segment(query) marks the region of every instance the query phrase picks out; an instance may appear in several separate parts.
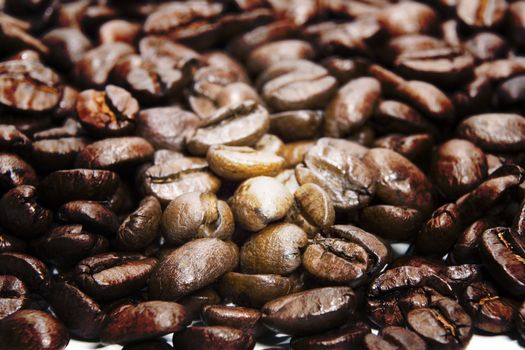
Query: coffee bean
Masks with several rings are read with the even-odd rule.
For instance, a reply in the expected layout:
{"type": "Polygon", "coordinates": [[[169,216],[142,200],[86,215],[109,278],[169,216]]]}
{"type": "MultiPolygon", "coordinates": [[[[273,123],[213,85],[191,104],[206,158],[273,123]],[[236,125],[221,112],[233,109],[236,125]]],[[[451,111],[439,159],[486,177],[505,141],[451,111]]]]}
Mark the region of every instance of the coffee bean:
{"type": "Polygon", "coordinates": [[[375,140],[373,146],[376,147],[390,149],[400,154],[413,162],[417,162],[426,157],[430,152],[433,146],[433,138],[428,134],[418,134],[407,136],[396,134],[392,134],[375,140]]]}
{"type": "Polygon", "coordinates": [[[176,300],[208,285],[214,282],[225,273],[235,269],[238,263],[238,248],[231,242],[225,242],[215,238],[201,238],[187,243],[170,253],[160,261],[157,268],[153,272],[149,281],[149,292],[152,298],[156,298],[164,300],[176,300]]]}
{"type": "Polygon", "coordinates": [[[139,255],[110,253],[105,253],[86,258],[79,262],[75,269],[75,280],[81,289],[94,298],[98,300],[106,301],[129,295],[145,286],[146,283],[152,271],[157,263],[156,259],[139,255]]]}
{"type": "Polygon", "coordinates": [[[477,34],[467,41],[465,44],[466,49],[477,59],[481,61],[490,61],[495,59],[500,58],[506,55],[508,50],[507,43],[504,38],[494,33],[488,32],[484,32],[477,34]]]}
{"type": "Polygon", "coordinates": [[[284,60],[305,59],[311,59],[315,57],[315,52],[311,45],[307,42],[298,40],[284,40],[268,43],[260,46],[251,52],[247,59],[248,68],[254,73],[259,73],[273,64],[284,60]]]}
{"type": "Polygon", "coordinates": [[[416,234],[418,229],[424,221],[420,210],[388,205],[373,205],[362,209],[359,217],[359,221],[363,228],[386,239],[390,239],[404,241],[411,239],[416,234]]]}
{"type": "Polygon", "coordinates": [[[103,205],[97,202],[81,201],[72,201],[61,206],[58,210],[57,215],[57,219],[66,223],[74,223],[83,225],[86,230],[103,234],[110,237],[114,235],[117,229],[119,224],[117,216],[103,205]]]}
{"type": "Polygon", "coordinates": [[[223,276],[219,282],[219,290],[222,295],[239,305],[254,307],[260,307],[267,302],[285,295],[298,291],[302,289],[302,282],[295,274],[288,277],[278,275],[266,274],[244,274],[236,272],[228,272],[223,276]]]}
{"type": "Polygon", "coordinates": [[[209,305],[202,308],[202,318],[207,325],[214,326],[225,326],[240,329],[246,332],[256,338],[262,335],[266,332],[266,328],[262,325],[261,320],[262,314],[259,310],[242,307],[234,307],[219,305],[209,305]]]}
{"type": "Polygon", "coordinates": [[[507,5],[506,1],[498,0],[491,0],[487,2],[477,0],[473,1],[463,0],[459,0],[457,6],[457,16],[467,27],[474,29],[491,29],[497,27],[503,20],[506,14],[508,5],[507,5]]]}
{"type": "Polygon", "coordinates": [[[167,206],[162,216],[161,223],[162,234],[168,244],[173,244],[180,245],[197,238],[219,238],[225,240],[230,238],[234,231],[234,221],[232,211],[226,202],[217,199],[215,195],[211,193],[205,193],[189,192],[178,197],[167,206]]]}
{"type": "Polygon", "coordinates": [[[354,324],[346,324],[332,331],[331,331],[317,335],[313,335],[304,337],[293,337],[291,341],[291,347],[295,350],[314,350],[329,349],[346,348],[359,347],[366,335],[370,333],[370,327],[362,322],[357,322],[354,324]]]}
{"type": "Polygon", "coordinates": [[[13,236],[8,235],[2,232],[0,232],[0,253],[7,252],[24,252],[26,248],[26,245],[24,241],[20,239],[13,236]]]}
{"type": "Polygon", "coordinates": [[[30,139],[16,128],[12,125],[6,124],[0,124],[0,149],[4,151],[22,152],[30,149],[31,143],[30,139]]]}
{"type": "Polygon", "coordinates": [[[36,186],[38,182],[38,178],[34,169],[26,162],[17,155],[6,153],[0,153],[0,191],[5,192],[17,186],[26,185],[36,186]]]}
{"type": "Polygon", "coordinates": [[[137,251],[144,249],[157,238],[161,219],[162,211],[159,201],[155,197],[150,196],[143,198],[138,207],[135,211],[125,218],[119,227],[117,233],[117,245],[124,250],[137,251]]]}
{"type": "Polygon", "coordinates": [[[134,23],[119,19],[115,19],[106,22],[100,26],[99,31],[99,37],[102,44],[121,42],[132,44],[136,41],[137,36],[141,29],[140,24],[134,23]]]}
{"type": "Polygon", "coordinates": [[[410,1],[385,7],[384,10],[379,13],[379,21],[390,35],[395,36],[407,34],[431,33],[435,28],[437,20],[437,14],[433,9],[426,5],[413,1],[410,1]],[[403,18],[403,21],[399,21],[398,18],[403,18]]]}
{"type": "Polygon", "coordinates": [[[120,344],[143,340],[182,330],[190,321],[183,306],[173,302],[159,301],[150,301],[132,305],[123,305],[113,310],[107,317],[104,323],[101,335],[102,342],[110,344],[118,343],[120,344]]]}
{"type": "Polygon", "coordinates": [[[40,310],[21,310],[0,321],[0,343],[7,349],[20,350],[25,349],[60,350],[65,349],[69,341],[69,336],[66,328],[56,319],[52,316],[40,310]]]}
{"type": "Polygon", "coordinates": [[[220,304],[221,298],[217,292],[213,289],[209,287],[206,287],[178,300],[180,304],[184,306],[188,316],[192,320],[201,320],[201,312],[205,306],[214,305],[220,304]]]}
{"type": "Polygon", "coordinates": [[[83,150],[89,143],[89,139],[78,137],[69,137],[65,138],[41,140],[33,142],[32,157],[36,166],[44,171],[48,172],[63,169],[73,168],[77,154],[83,150]]]}
{"type": "Polygon", "coordinates": [[[355,131],[365,123],[373,114],[377,104],[381,91],[381,87],[378,81],[372,78],[358,78],[349,82],[340,89],[325,111],[324,128],[324,135],[332,137],[341,137],[355,131]]]}
{"type": "Polygon", "coordinates": [[[450,259],[455,263],[474,263],[479,261],[478,248],[481,241],[481,237],[484,231],[491,228],[499,226],[494,218],[482,218],[474,222],[463,231],[459,236],[449,256],[450,259]]]}
{"type": "Polygon", "coordinates": [[[11,275],[16,277],[24,283],[30,291],[45,294],[49,293],[49,288],[51,281],[51,276],[49,270],[43,262],[29,255],[19,253],[7,252],[0,254],[0,274],[5,275],[11,275]]]}
{"type": "Polygon", "coordinates": [[[29,291],[23,282],[19,279],[13,276],[7,275],[0,275],[0,320],[14,313],[23,308],[27,305],[29,300],[27,295],[29,291]]]}
{"type": "Polygon", "coordinates": [[[240,263],[241,269],[244,273],[261,274],[276,274],[287,275],[297,269],[301,264],[301,249],[305,247],[307,243],[307,237],[305,232],[296,225],[283,223],[271,225],[254,235],[241,247],[240,254],[240,263]]]}
{"type": "Polygon", "coordinates": [[[342,324],[353,312],[356,306],[356,298],[352,289],[348,287],[327,287],[323,288],[313,289],[288,295],[269,302],[264,305],[261,310],[263,313],[262,322],[271,329],[276,331],[294,335],[304,335],[322,332],[342,324]]]}
{"type": "Polygon", "coordinates": [[[85,53],[92,48],[92,46],[88,38],[77,28],[57,28],[47,33],[42,39],[43,43],[50,49],[50,58],[53,63],[65,70],[73,68],[75,63],[82,58],[85,53]]]}
{"type": "Polygon", "coordinates": [[[371,119],[375,122],[374,127],[383,132],[394,132],[404,134],[420,133],[420,132],[433,134],[437,133],[437,129],[414,109],[408,105],[404,103],[392,100],[387,100],[380,102],[375,113],[371,119]]]}
{"type": "Polygon", "coordinates": [[[274,133],[285,141],[295,141],[303,139],[309,139],[314,137],[319,133],[319,129],[325,115],[321,111],[307,110],[299,110],[297,111],[291,111],[278,113],[270,115],[270,131],[274,133]]]}
{"type": "Polygon", "coordinates": [[[272,178],[264,176],[259,176],[244,181],[236,190],[230,203],[235,218],[241,227],[251,231],[258,231],[264,228],[269,224],[282,218],[286,215],[293,203],[293,197],[289,191],[279,182],[272,178]]]}
{"type": "Polygon", "coordinates": [[[64,324],[68,329],[72,335],[85,339],[99,339],[101,327],[106,315],[99,305],[93,300],[72,284],[68,282],[58,282],[53,284],[49,295],[47,298],[54,312],[57,316],[64,324]]]}
{"type": "Polygon", "coordinates": [[[178,349],[185,350],[205,350],[217,350],[221,349],[228,350],[250,350],[254,348],[255,342],[252,336],[241,330],[229,327],[219,326],[208,326],[204,327],[200,326],[193,326],[182,332],[174,334],[173,339],[174,346],[178,349]]]}

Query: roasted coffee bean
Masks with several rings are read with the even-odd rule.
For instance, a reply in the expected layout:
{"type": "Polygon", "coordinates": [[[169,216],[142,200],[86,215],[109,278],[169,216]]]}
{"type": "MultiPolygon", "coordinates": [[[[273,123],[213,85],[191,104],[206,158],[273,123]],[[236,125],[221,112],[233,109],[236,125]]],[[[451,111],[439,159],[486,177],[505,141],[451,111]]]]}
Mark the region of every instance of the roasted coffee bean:
{"type": "Polygon", "coordinates": [[[151,297],[163,300],[176,300],[206,286],[214,282],[225,273],[235,269],[238,263],[239,255],[237,246],[231,242],[225,242],[215,238],[200,238],[187,243],[165,256],[159,263],[157,267],[153,272],[149,281],[149,292],[151,297]]]}
{"type": "Polygon", "coordinates": [[[442,297],[432,301],[428,307],[418,308],[409,312],[407,316],[407,322],[411,329],[425,340],[431,346],[446,347],[454,349],[464,348],[468,343],[472,335],[472,322],[469,316],[458,303],[450,299],[442,297]]]}
{"type": "Polygon", "coordinates": [[[484,179],[487,175],[487,169],[486,158],[483,151],[470,142],[456,139],[452,139],[441,145],[436,151],[433,156],[431,173],[434,181],[441,192],[448,198],[454,199],[468,192],[478,186],[484,179]]]}
{"type": "Polygon", "coordinates": [[[57,282],[52,285],[51,290],[47,298],[54,312],[57,316],[64,324],[72,335],[85,339],[99,339],[101,327],[105,317],[105,313],[97,303],[72,284],[68,282],[57,282]]]}
{"type": "Polygon", "coordinates": [[[396,134],[392,134],[375,140],[373,146],[376,147],[390,149],[402,155],[408,159],[415,162],[425,158],[431,151],[433,144],[432,136],[428,134],[417,134],[408,136],[396,134]]]}
{"type": "Polygon", "coordinates": [[[24,283],[19,279],[13,276],[7,275],[0,275],[0,320],[14,313],[23,308],[27,305],[29,300],[28,295],[28,290],[24,283]]]}
{"type": "Polygon", "coordinates": [[[183,306],[174,302],[158,301],[149,301],[133,305],[123,305],[115,309],[107,315],[101,334],[101,338],[102,342],[112,344],[116,343],[123,344],[155,337],[182,330],[190,323],[190,321],[183,306]]]}
{"type": "Polygon", "coordinates": [[[382,132],[382,133],[391,132],[406,134],[410,134],[424,132],[435,134],[437,133],[436,128],[416,111],[415,109],[404,103],[392,100],[386,100],[379,103],[375,114],[373,115],[372,120],[374,123],[374,128],[382,132]]]}
{"type": "Polygon", "coordinates": [[[304,161],[305,156],[308,151],[315,145],[315,142],[309,140],[307,141],[300,141],[287,144],[284,144],[277,154],[285,159],[285,167],[290,168],[295,166],[304,161]]]}
{"type": "Polygon", "coordinates": [[[58,75],[48,68],[36,61],[13,60],[0,63],[0,84],[1,88],[0,99],[0,104],[11,109],[24,112],[46,112],[51,110],[57,106],[62,95],[63,86],[58,75]]]}
{"type": "Polygon", "coordinates": [[[207,325],[214,326],[225,326],[240,329],[246,332],[256,338],[262,335],[266,332],[266,328],[262,325],[261,320],[262,314],[259,310],[242,307],[235,307],[219,305],[209,305],[202,308],[202,318],[207,325]]]}
{"type": "Polygon", "coordinates": [[[156,259],[147,257],[140,255],[110,253],[106,253],[89,257],[79,262],[75,269],[75,280],[81,289],[94,298],[103,301],[112,300],[129,295],[145,286],[150,274],[157,263],[156,259]]]}
{"type": "Polygon", "coordinates": [[[162,212],[160,204],[156,197],[148,196],[141,200],[137,209],[125,218],[119,227],[117,233],[117,246],[124,250],[137,251],[144,249],[155,240],[158,236],[162,212]]]}
{"type": "Polygon", "coordinates": [[[86,231],[82,225],[65,225],[55,227],[37,240],[32,242],[32,246],[38,256],[46,262],[54,264],[58,266],[73,266],[81,260],[90,256],[106,252],[109,250],[109,242],[106,237],[86,231]]]}
{"type": "Polygon", "coordinates": [[[137,133],[146,139],[156,148],[164,148],[175,151],[182,151],[184,147],[184,139],[192,134],[194,129],[198,126],[200,119],[194,114],[176,107],[160,107],[142,110],[137,117],[137,133]]]}
{"type": "Polygon", "coordinates": [[[429,33],[435,30],[437,22],[437,14],[433,9],[426,5],[413,1],[409,1],[403,3],[392,5],[384,8],[384,10],[379,13],[379,21],[390,35],[395,36],[406,34],[418,34],[429,33]],[[399,21],[398,18],[403,18],[403,21],[399,21]]]}
{"type": "Polygon", "coordinates": [[[106,22],[100,26],[99,31],[99,39],[102,44],[121,42],[127,43],[132,45],[137,37],[141,29],[140,25],[137,23],[129,22],[125,20],[118,19],[114,19],[106,22]]]}
{"type": "Polygon", "coordinates": [[[467,139],[485,151],[505,152],[506,151],[522,151],[525,147],[524,139],[525,127],[525,120],[522,116],[515,114],[510,114],[500,113],[498,114],[484,114],[473,116],[465,120],[458,126],[457,131],[458,136],[467,139]]]}
{"type": "Polygon", "coordinates": [[[95,90],[86,90],[80,93],[76,105],[76,109],[79,120],[87,131],[96,136],[120,136],[131,132],[135,126],[135,119],[139,109],[138,102],[125,90],[119,87],[112,85],[107,85],[103,91],[95,90]]]}
{"type": "Polygon", "coordinates": [[[210,192],[214,193],[218,191],[222,182],[208,171],[208,165],[205,159],[188,157],[182,157],[182,158],[170,160],[147,168],[142,175],[141,185],[142,190],[145,194],[155,196],[164,206],[184,193],[197,192],[210,192]]]}
{"type": "Polygon", "coordinates": [[[92,46],[88,38],[77,28],[57,28],[47,33],[42,39],[43,43],[50,49],[49,55],[52,62],[57,66],[66,71],[74,67],[75,63],[82,58],[85,53],[92,48],[92,46]]]}
{"type": "Polygon", "coordinates": [[[269,43],[260,46],[251,52],[247,58],[247,63],[248,67],[252,73],[258,73],[276,63],[287,60],[306,59],[313,59],[315,55],[315,52],[312,46],[307,42],[299,40],[283,40],[269,43]]]}
{"type": "Polygon", "coordinates": [[[288,142],[311,138],[315,137],[318,133],[324,117],[324,113],[320,111],[308,110],[298,110],[296,111],[290,111],[278,113],[270,115],[270,131],[280,137],[284,141],[288,142]]]}
{"type": "Polygon", "coordinates": [[[475,328],[491,333],[499,334],[509,331],[514,327],[513,322],[517,309],[515,304],[510,300],[499,296],[494,287],[488,282],[476,282],[466,287],[463,296],[463,304],[471,316],[475,328]]]}
{"type": "Polygon", "coordinates": [[[0,153],[0,189],[3,193],[15,187],[23,185],[27,185],[36,186],[38,182],[38,178],[34,169],[26,162],[17,155],[6,153],[0,153]]]}
{"type": "Polygon", "coordinates": [[[19,253],[8,252],[0,254],[0,275],[12,275],[24,282],[24,283],[30,291],[40,293],[43,295],[49,294],[49,289],[51,282],[51,275],[45,264],[41,261],[29,255],[19,253]]]}
{"type": "Polygon", "coordinates": [[[375,192],[374,174],[367,165],[355,156],[328,145],[317,145],[309,150],[304,159],[304,165],[301,164],[296,167],[295,172],[299,184],[313,183],[318,185],[324,189],[330,196],[337,211],[348,211],[367,206],[370,202],[375,192]]]}
{"type": "Polygon", "coordinates": [[[74,70],[77,80],[81,86],[96,88],[102,88],[107,81],[111,71],[118,61],[118,60],[127,55],[131,54],[135,51],[130,45],[120,42],[115,43],[108,43],[94,48],[85,53],[76,63],[74,70]]]}
{"type": "Polygon", "coordinates": [[[77,137],[66,137],[68,138],[51,139],[34,141],[32,145],[32,158],[36,166],[44,171],[49,172],[62,169],[73,168],[77,154],[83,150],[90,142],[85,138],[77,137]]]}
{"type": "Polygon", "coordinates": [[[423,221],[423,217],[420,211],[416,209],[407,208],[388,205],[373,205],[362,209],[359,216],[359,222],[365,229],[386,239],[405,241],[410,240],[417,232],[423,221]]]}
{"type": "Polygon", "coordinates": [[[293,60],[289,61],[278,62],[266,69],[261,75],[259,79],[265,82],[262,88],[262,96],[265,101],[273,110],[278,111],[309,109],[318,109],[323,108],[329,98],[334,94],[337,87],[337,83],[336,79],[329,75],[327,70],[320,66],[309,62],[310,61],[293,60]],[[288,69],[279,67],[283,64],[288,65],[288,69]]]}
{"type": "Polygon", "coordinates": [[[354,324],[346,324],[334,330],[317,335],[313,335],[302,337],[294,337],[291,341],[291,348],[295,350],[310,350],[354,348],[360,346],[360,345],[367,334],[370,334],[370,327],[362,322],[357,322],[354,324]]]}
{"type": "Polygon", "coordinates": [[[234,217],[241,227],[251,231],[258,231],[264,228],[269,224],[282,218],[286,215],[293,203],[293,195],[280,182],[272,178],[265,176],[259,176],[244,181],[236,190],[230,202],[234,217]]]}
{"type": "Polygon", "coordinates": [[[47,231],[51,224],[53,219],[53,214],[51,210],[47,209],[40,204],[36,187],[27,185],[23,185],[14,188],[7,192],[0,200],[0,221],[5,228],[12,234],[18,237],[26,239],[37,238],[47,231]]]}
{"type": "Polygon", "coordinates": [[[390,150],[377,148],[369,151],[363,159],[366,164],[373,169],[375,168],[378,175],[376,182],[376,196],[386,204],[406,207],[420,210],[424,215],[428,215],[432,211],[433,205],[432,184],[421,170],[407,159],[399,154],[390,150]]]}
{"type": "Polygon", "coordinates": [[[200,155],[204,155],[211,145],[250,146],[257,142],[269,129],[269,118],[268,113],[265,108],[257,104],[252,101],[248,101],[234,106],[225,107],[218,110],[200,125],[192,136],[187,139],[187,146],[189,151],[194,154],[200,155]]]}
{"type": "Polygon", "coordinates": [[[268,301],[296,292],[302,289],[302,282],[295,274],[288,277],[279,275],[263,274],[244,274],[236,272],[228,272],[223,276],[219,282],[219,291],[222,296],[231,300],[239,305],[254,307],[260,307],[268,301]]]}
{"type": "Polygon", "coordinates": [[[100,233],[110,237],[114,235],[119,225],[117,216],[103,205],[97,202],[83,201],[73,201],[65,204],[60,207],[57,212],[57,219],[66,223],[73,223],[83,225],[87,231],[100,233]]]}
{"type": "Polygon", "coordinates": [[[494,33],[488,32],[482,32],[477,34],[467,41],[465,43],[465,47],[468,51],[471,54],[478,60],[483,61],[487,61],[494,60],[498,58],[501,58],[506,55],[508,50],[507,43],[504,38],[494,33]]]}
{"type": "Polygon", "coordinates": [[[39,310],[21,310],[0,321],[0,342],[5,349],[20,350],[32,349],[53,350],[64,350],[69,342],[69,335],[67,330],[59,321],[49,314],[39,310]]]}
{"type": "Polygon", "coordinates": [[[313,237],[315,234],[332,226],[335,220],[335,211],[333,203],[328,194],[319,186],[312,183],[307,183],[297,189],[294,193],[294,203],[288,212],[285,220],[295,224],[304,230],[309,237],[313,237]]]}
{"type": "Polygon", "coordinates": [[[234,220],[232,212],[230,208],[226,202],[217,199],[215,195],[211,193],[205,193],[189,192],[178,197],[167,206],[162,215],[161,224],[162,234],[168,244],[180,245],[197,238],[219,238],[225,240],[230,238],[234,231],[234,220]]]}
{"type": "Polygon", "coordinates": [[[288,275],[298,268],[301,264],[301,249],[307,245],[307,236],[305,232],[296,225],[285,223],[271,225],[254,235],[241,247],[240,254],[240,262],[241,270],[246,273],[259,274],[275,274],[288,275]]]}
{"type": "Polygon", "coordinates": [[[24,134],[18,130],[15,126],[7,124],[0,124],[0,148],[2,151],[23,152],[29,150],[31,146],[31,140],[24,134]]]}
{"type": "Polygon", "coordinates": [[[153,157],[154,150],[152,145],[144,139],[140,137],[120,137],[118,138],[109,138],[92,143],[79,152],[76,158],[75,165],[80,168],[102,169],[111,170],[117,170],[128,169],[146,162],[153,157]]]}
{"type": "Polygon", "coordinates": [[[493,278],[497,282],[507,291],[516,296],[522,296],[525,292],[525,267],[523,261],[525,255],[521,248],[520,240],[523,239],[514,235],[510,229],[502,227],[495,227],[487,230],[483,233],[479,248],[484,265],[490,273],[493,278]]]}
{"type": "Polygon", "coordinates": [[[498,104],[503,107],[509,107],[518,106],[524,101],[525,97],[525,80],[523,76],[517,76],[506,81],[499,85],[496,91],[498,104]]]}
{"type": "Polygon", "coordinates": [[[493,218],[482,218],[474,222],[463,231],[459,236],[448,258],[455,263],[475,263],[479,261],[478,247],[481,241],[481,236],[485,230],[498,226],[497,221],[493,218]]]}
{"type": "Polygon", "coordinates": [[[0,253],[7,252],[24,252],[26,248],[26,245],[24,241],[20,239],[13,236],[8,235],[2,232],[0,232],[0,253]]]}
{"type": "Polygon", "coordinates": [[[389,326],[382,329],[378,335],[368,334],[364,337],[364,348],[367,350],[394,349],[406,350],[410,349],[417,350],[426,350],[427,346],[424,340],[420,338],[417,334],[403,327],[389,326]]]}
{"type": "Polygon", "coordinates": [[[473,1],[463,0],[459,0],[457,6],[457,17],[468,27],[474,29],[491,29],[500,25],[506,14],[508,5],[506,1],[502,0],[493,0],[485,1],[477,0],[473,1]]]}
{"type": "Polygon", "coordinates": [[[380,84],[376,79],[365,77],[352,80],[342,87],[327,107],[325,112],[324,127],[324,135],[332,137],[343,137],[355,131],[365,123],[373,114],[378,102],[379,97],[381,94],[381,88],[380,84]]]}
{"type": "Polygon", "coordinates": [[[120,181],[118,175],[112,171],[102,170],[80,169],[74,169],[70,170],[61,170],[53,172],[41,181],[38,187],[38,191],[44,201],[57,205],[75,200],[105,200],[111,197],[115,193],[120,181]]]}
{"type": "Polygon", "coordinates": [[[356,305],[356,297],[352,289],[348,287],[328,287],[324,288],[313,289],[288,295],[271,301],[265,304],[261,310],[263,313],[262,322],[269,328],[276,331],[294,335],[307,335],[313,333],[319,333],[341,325],[354,312],[356,305]]]}
{"type": "Polygon", "coordinates": [[[201,320],[201,312],[203,308],[209,305],[215,305],[220,304],[221,298],[217,292],[213,289],[209,287],[206,287],[182,298],[178,302],[184,306],[188,316],[192,320],[201,320]]]}
{"type": "Polygon", "coordinates": [[[254,348],[255,342],[252,336],[241,330],[229,327],[219,326],[208,326],[204,327],[200,326],[193,326],[182,332],[174,334],[173,339],[173,344],[177,349],[186,350],[217,350],[221,349],[228,350],[250,350],[254,348]]]}

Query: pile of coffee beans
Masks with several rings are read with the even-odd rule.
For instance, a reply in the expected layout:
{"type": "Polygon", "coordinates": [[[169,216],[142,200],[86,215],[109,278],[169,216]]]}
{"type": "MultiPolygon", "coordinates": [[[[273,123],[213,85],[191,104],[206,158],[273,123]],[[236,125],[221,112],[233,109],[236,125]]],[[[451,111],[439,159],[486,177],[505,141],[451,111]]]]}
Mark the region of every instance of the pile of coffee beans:
{"type": "Polygon", "coordinates": [[[124,346],[124,350],[249,349],[277,338],[293,349],[465,349],[474,334],[505,334],[516,343],[525,333],[525,0],[191,0],[187,1],[119,0],[0,0],[0,350],[64,350],[71,339],[124,346]],[[400,254],[397,242],[411,247],[400,254]]]}

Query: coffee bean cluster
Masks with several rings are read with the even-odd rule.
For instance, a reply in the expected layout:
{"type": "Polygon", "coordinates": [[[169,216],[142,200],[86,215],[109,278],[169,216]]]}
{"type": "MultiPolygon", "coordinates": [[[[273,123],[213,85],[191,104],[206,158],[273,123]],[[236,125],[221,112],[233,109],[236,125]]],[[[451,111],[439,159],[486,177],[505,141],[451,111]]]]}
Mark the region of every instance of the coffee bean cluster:
{"type": "Polygon", "coordinates": [[[506,334],[515,339],[525,334],[525,0],[224,0],[218,1],[2,0],[0,12],[0,350],[58,350],[66,348],[70,338],[124,346],[124,350],[251,349],[282,333],[291,349],[463,349],[475,334],[506,334]],[[400,255],[392,246],[400,241],[411,247],[400,255]]]}

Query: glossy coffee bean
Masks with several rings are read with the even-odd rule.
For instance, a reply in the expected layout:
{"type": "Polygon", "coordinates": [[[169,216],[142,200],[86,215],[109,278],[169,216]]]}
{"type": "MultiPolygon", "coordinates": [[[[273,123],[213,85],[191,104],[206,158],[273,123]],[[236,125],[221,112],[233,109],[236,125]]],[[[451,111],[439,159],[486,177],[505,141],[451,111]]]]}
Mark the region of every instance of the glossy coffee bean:
{"type": "Polygon", "coordinates": [[[359,218],[359,221],[363,228],[386,239],[399,240],[401,241],[408,240],[414,236],[423,222],[423,217],[420,211],[416,209],[407,208],[389,205],[371,205],[361,210],[359,218]]]}
{"type": "Polygon", "coordinates": [[[69,335],[67,329],[55,318],[49,314],[39,310],[21,310],[0,321],[0,341],[6,349],[20,350],[24,349],[55,350],[64,350],[69,342],[69,335]]]}
{"type": "Polygon", "coordinates": [[[38,178],[36,173],[32,166],[19,157],[13,154],[4,153],[0,153],[0,189],[5,192],[17,186],[26,185],[36,186],[38,182],[38,178]]]}
{"type": "Polygon", "coordinates": [[[77,28],[57,28],[47,33],[42,39],[43,43],[51,50],[49,54],[51,61],[67,70],[71,69],[78,60],[80,60],[85,53],[92,48],[92,46],[88,38],[77,28]]]}
{"type": "Polygon", "coordinates": [[[79,262],[75,269],[75,280],[83,291],[97,300],[106,301],[129,295],[145,286],[148,279],[152,271],[157,263],[156,259],[138,255],[110,253],[105,253],[89,257],[79,262]]]}
{"type": "Polygon", "coordinates": [[[355,295],[352,289],[348,287],[328,287],[324,288],[313,289],[288,295],[269,302],[264,305],[261,310],[263,314],[262,322],[271,329],[276,331],[294,335],[305,335],[322,332],[342,324],[352,313],[356,306],[356,302],[355,295]]]}
{"type": "Polygon", "coordinates": [[[189,192],[178,197],[167,206],[162,215],[161,224],[162,235],[168,244],[180,245],[197,238],[219,238],[225,240],[230,238],[234,231],[234,221],[232,211],[226,202],[217,199],[215,195],[211,193],[205,193],[189,192]]]}
{"type": "Polygon", "coordinates": [[[457,9],[457,16],[465,25],[473,29],[489,29],[497,27],[503,20],[507,10],[507,2],[500,0],[491,0],[487,2],[475,0],[475,1],[462,0],[458,2],[457,9]]]}
{"type": "Polygon", "coordinates": [[[362,322],[357,322],[354,324],[350,323],[342,326],[334,330],[319,334],[302,337],[292,337],[291,344],[292,349],[297,350],[310,349],[308,350],[335,349],[357,347],[361,344],[366,335],[370,333],[370,327],[362,322]]]}
{"type": "Polygon", "coordinates": [[[148,301],[135,305],[129,304],[120,306],[109,313],[106,318],[101,334],[101,340],[105,343],[112,344],[116,343],[123,344],[160,336],[170,333],[179,331],[185,328],[190,322],[190,321],[183,306],[173,302],[159,301],[148,301]]]}
{"type": "Polygon", "coordinates": [[[412,161],[417,162],[426,157],[431,151],[433,144],[432,136],[428,134],[418,134],[406,136],[397,134],[391,134],[384,137],[376,139],[373,145],[375,147],[390,149],[402,155],[412,161]]]}
{"type": "Polygon", "coordinates": [[[182,332],[174,334],[173,339],[174,346],[178,349],[185,350],[202,350],[206,349],[215,350],[223,349],[228,350],[250,350],[254,348],[255,342],[252,336],[241,330],[229,327],[219,326],[193,326],[182,332]]]}
{"type": "Polygon", "coordinates": [[[31,141],[24,133],[20,132],[17,128],[12,125],[6,124],[0,124],[0,148],[4,151],[12,151],[16,152],[30,149],[31,141]]]}
{"type": "Polygon", "coordinates": [[[20,239],[10,235],[4,233],[0,233],[0,253],[7,252],[24,252],[26,248],[26,245],[24,241],[20,239]]]}
{"type": "Polygon", "coordinates": [[[474,263],[479,261],[479,257],[478,248],[481,241],[481,237],[484,231],[491,228],[499,226],[496,219],[488,217],[490,218],[483,218],[475,221],[460,234],[450,254],[450,259],[456,263],[474,263]]]}
{"type": "Polygon", "coordinates": [[[409,2],[392,5],[384,8],[384,10],[379,13],[379,21],[392,36],[407,34],[427,33],[433,31],[435,27],[437,19],[437,15],[434,10],[426,5],[413,1],[407,1],[409,2]],[[404,17],[405,21],[397,21],[399,17],[404,17]]]}
{"type": "Polygon", "coordinates": [[[148,196],[142,199],[137,209],[126,217],[117,230],[117,244],[122,250],[137,251],[145,248],[158,237],[158,233],[162,212],[160,204],[156,197],[148,196]]]}
{"type": "Polygon", "coordinates": [[[225,242],[215,238],[201,238],[187,243],[167,255],[159,262],[158,266],[153,272],[149,281],[149,292],[151,297],[163,300],[176,300],[206,286],[210,285],[218,279],[225,273],[234,269],[238,263],[238,249],[236,245],[231,242],[225,242]]]}
{"type": "Polygon", "coordinates": [[[96,232],[111,237],[115,234],[119,224],[117,216],[103,205],[97,202],[83,201],[72,201],[61,206],[58,210],[57,215],[57,219],[65,223],[82,224],[87,231],[96,232]]]}
{"type": "Polygon", "coordinates": [[[188,316],[192,320],[201,320],[201,314],[204,307],[211,305],[215,305],[220,304],[221,298],[215,290],[210,287],[206,287],[202,289],[197,291],[196,291],[189,295],[180,299],[178,302],[179,303],[184,306],[188,316]]]}
{"type": "Polygon", "coordinates": [[[364,340],[364,348],[367,350],[371,350],[388,349],[393,348],[406,350],[410,349],[419,350],[424,350],[428,348],[425,341],[416,334],[408,329],[401,327],[392,326],[383,328],[378,335],[367,334],[364,340]]]}
{"type": "Polygon", "coordinates": [[[307,42],[299,40],[283,40],[269,43],[260,46],[251,52],[247,59],[248,68],[249,68],[251,72],[256,73],[260,72],[272,65],[272,64],[287,60],[304,59],[311,59],[315,57],[315,52],[312,46],[307,42]]]}
{"type": "Polygon", "coordinates": [[[207,325],[214,326],[226,326],[243,330],[255,337],[260,336],[266,332],[266,328],[262,325],[261,320],[262,314],[259,310],[242,307],[235,307],[219,305],[209,305],[202,308],[202,318],[207,325]]]}
{"type": "Polygon", "coordinates": [[[270,115],[270,131],[274,133],[285,141],[289,142],[294,141],[313,138],[319,133],[319,129],[324,117],[324,113],[320,111],[310,110],[299,110],[297,111],[288,111],[270,115]]]}
{"type": "Polygon", "coordinates": [[[14,313],[23,308],[25,308],[29,301],[28,290],[24,283],[19,279],[13,276],[7,275],[0,275],[0,320],[14,313]]]}

